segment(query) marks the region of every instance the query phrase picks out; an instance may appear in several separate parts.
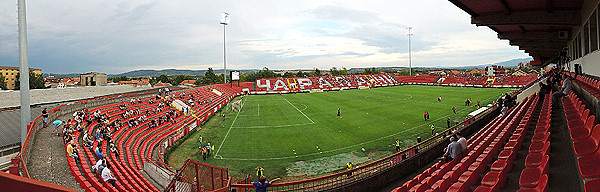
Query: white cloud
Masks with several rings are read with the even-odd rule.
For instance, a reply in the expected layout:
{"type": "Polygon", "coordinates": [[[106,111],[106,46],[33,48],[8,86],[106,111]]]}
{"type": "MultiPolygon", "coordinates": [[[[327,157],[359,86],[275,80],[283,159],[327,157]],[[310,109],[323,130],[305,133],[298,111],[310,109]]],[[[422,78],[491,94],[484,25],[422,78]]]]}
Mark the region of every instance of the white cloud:
{"type": "MultiPolygon", "coordinates": [[[[266,66],[272,69],[321,68],[340,67],[407,66],[408,52],[405,28],[410,25],[416,30],[413,39],[413,66],[451,66],[488,63],[528,56],[516,47],[509,46],[508,42],[498,40],[493,30],[471,26],[468,14],[446,1],[427,0],[415,1],[393,1],[385,0],[363,1],[356,0],[342,1],[319,1],[315,0],[287,1],[254,0],[242,1],[177,0],[169,1],[147,0],[121,2],[117,1],[42,1],[27,1],[30,57],[30,65],[51,72],[67,73],[94,70],[115,73],[138,69],[163,69],[167,68],[188,69],[222,68],[223,25],[219,25],[220,12],[227,11],[231,14],[231,23],[227,28],[228,68],[261,68],[266,66]]],[[[13,1],[2,1],[0,5],[0,61],[4,61],[2,65],[18,65],[16,6],[13,1]]]]}

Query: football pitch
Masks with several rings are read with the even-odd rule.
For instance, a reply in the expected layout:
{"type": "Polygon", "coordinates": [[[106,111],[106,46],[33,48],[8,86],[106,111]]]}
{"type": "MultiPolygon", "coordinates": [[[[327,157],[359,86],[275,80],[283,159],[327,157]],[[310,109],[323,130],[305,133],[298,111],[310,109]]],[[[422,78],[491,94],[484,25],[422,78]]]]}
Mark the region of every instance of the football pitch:
{"type": "MultiPolygon", "coordinates": [[[[501,95],[515,89],[447,87],[413,85],[407,86],[384,87],[362,90],[350,90],[315,93],[308,93],[264,95],[251,95],[234,99],[241,99],[241,110],[231,110],[231,104],[224,108],[225,120],[218,114],[203,126],[202,130],[195,133],[170,154],[169,164],[179,168],[186,159],[191,158],[205,163],[230,168],[234,174],[253,174],[254,167],[261,166],[267,170],[266,175],[280,176],[295,175],[289,170],[300,161],[310,164],[327,164],[332,162],[331,156],[341,168],[346,161],[359,158],[358,163],[370,161],[395,152],[393,144],[396,139],[400,139],[406,146],[415,144],[417,136],[426,139],[431,136],[430,124],[435,124],[435,132],[441,132],[447,128],[446,118],[450,118],[453,122],[461,122],[468,113],[476,110],[475,104],[478,99],[483,106],[493,102],[501,95]],[[198,148],[198,137],[202,134],[205,143],[210,142],[213,148],[210,159],[203,161],[198,148]],[[425,121],[422,114],[426,111],[430,114],[430,119],[425,121]],[[470,106],[465,106],[465,100],[470,98],[474,103],[470,106]],[[453,105],[457,108],[455,115],[452,110],[453,105]],[[438,95],[442,97],[441,103],[437,99],[438,95]],[[338,107],[342,115],[337,116],[338,107]],[[339,154],[352,154],[350,157],[339,154]]],[[[315,174],[328,172],[316,170],[315,174]]]]}

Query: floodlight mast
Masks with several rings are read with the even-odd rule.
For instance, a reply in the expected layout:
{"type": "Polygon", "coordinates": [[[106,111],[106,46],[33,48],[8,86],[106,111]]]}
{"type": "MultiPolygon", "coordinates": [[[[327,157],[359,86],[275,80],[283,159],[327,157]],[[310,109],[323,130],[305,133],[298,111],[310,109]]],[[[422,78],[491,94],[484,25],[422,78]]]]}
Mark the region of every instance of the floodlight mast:
{"type": "Polygon", "coordinates": [[[413,32],[412,27],[408,27],[407,30],[408,41],[409,55],[409,76],[412,76],[412,63],[411,46],[411,37],[413,34],[413,32]]]}
{"type": "Polygon", "coordinates": [[[224,84],[228,83],[227,82],[226,75],[227,77],[226,62],[226,27],[229,23],[229,13],[225,12],[224,11],[221,15],[221,20],[220,24],[224,25],[223,26],[223,44],[224,68],[224,84]]]}
{"type": "Polygon", "coordinates": [[[30,105],[29,75],[27,43],[27,34],[26,13],[25,0],[18,0],[18,22],[19,56],[20,66],[19,70],[20,78],[19,77],[20,83],[20,114],[21,142],[22,148],[25,143],[25,138],[26,140],[28,130],[27,125],[31,122],[30,105]]]}

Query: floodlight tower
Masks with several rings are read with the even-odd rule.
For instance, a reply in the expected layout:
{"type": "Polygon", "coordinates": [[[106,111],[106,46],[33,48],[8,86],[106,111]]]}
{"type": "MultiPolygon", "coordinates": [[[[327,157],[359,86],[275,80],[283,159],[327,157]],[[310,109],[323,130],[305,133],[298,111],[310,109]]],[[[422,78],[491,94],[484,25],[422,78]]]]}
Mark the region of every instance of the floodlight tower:
{"type": "Polygon", "coordinates": [[[409,55],[409,76],[412,76],[412,63],[411,58],[412,60],[411,55],[411,37],[414,33],[413,32],[412,27],[408,27],[407,30],[408,41],[409,55]]]}
{"type": "Polygon", "coordinates": [[[227,74],[226,69],[226,35],[225,37],[226,31],[226,27],[229,23],[229,13],[225,12],[224,11],[221,15],[221,20],[220,24],[224,25],[223,26],[224,31],[223,36],[223,43],[224,61],[224,84],[228,83],[227,82],[226,78],[227,74]]]}
{"type": "Polygon", "coordinates": [[[20,66],[19,70],[20,78],[20,114],[21,142],[22,148],[25,143],[25,140],[27,136],[27,125],[31,122],[30,113],[30,102],[29,79],[29,73],[27,43],[27,36],[26,13],[25,0],[18,0],[18,22],[19,56],[20,66]]]}

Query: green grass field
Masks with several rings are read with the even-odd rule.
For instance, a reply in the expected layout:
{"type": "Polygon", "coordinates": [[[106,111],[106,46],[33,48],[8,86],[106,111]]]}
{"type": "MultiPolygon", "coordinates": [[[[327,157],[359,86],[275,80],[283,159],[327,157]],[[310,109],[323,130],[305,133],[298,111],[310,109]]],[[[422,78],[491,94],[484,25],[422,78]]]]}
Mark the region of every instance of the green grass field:
{"type": "Polygon", "coordinates": [[[478,99],[485,105],[492,102],[502,94],[513,89],[479,88],[465,88],[415,85],[377,88],[373,89],[275,95],[252,95],[242,98],[243,106],[240,111],[231,111],[229,107],[222,111],[227,115],[224,122],[220,116],[215,116],[204,125],[202,130],[197,132],[171,153],[167,162],[174,167],[180,167],[188,158],[231,169],[230,173],[238,178],[246,174],[254,174],[254,167],[261,166],[265,168],[265,174],[271,177],[275,176],[290,179],[313,177],[343,168],[345,162],[365,163],[396,152],[392,144],[396,139],[402,140],[404,147],[415,144],[417,137],[427,138],[431,136],[430,124],[436,124],[436,133],[446,129],[446,117],[458,122],[462,121],[467,114],[475,109],[474,104],[469,107],[464,104],[465,99],[471,98],[475,104],[478,99]],[[203,161],[198,148],[198,138],[200,134],[214,147],[210,159],[203,161]],[[430,120],[425,122],[422,115],[427,110],[430,114],[430,120]],[[341,108],[341,118],[336,117],[337,108],[341,108]],[[457,106],[457,114],[453,114],[452,106],[457,106]],[[437,96],[442,96],[442,102],[437,102],[437,96]]]}

